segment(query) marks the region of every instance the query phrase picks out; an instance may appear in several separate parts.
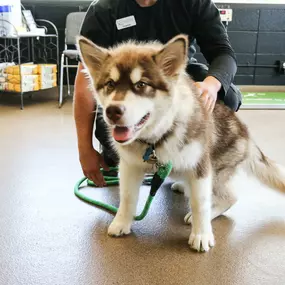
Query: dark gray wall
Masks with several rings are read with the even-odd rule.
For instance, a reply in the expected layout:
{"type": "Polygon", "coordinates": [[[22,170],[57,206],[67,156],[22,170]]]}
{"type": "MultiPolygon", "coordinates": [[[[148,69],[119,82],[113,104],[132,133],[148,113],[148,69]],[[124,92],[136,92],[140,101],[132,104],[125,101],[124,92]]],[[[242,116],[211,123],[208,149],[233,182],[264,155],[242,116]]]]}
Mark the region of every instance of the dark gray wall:
{"type": "MultiPolygon", "coordinates": [[[[278,60],[285,61],[285,5],[275,5],[223,4],[224,5],[217,4],[218,7],[229,7],[233,9],[233,22],[229,24],[228,31],[232,45],[236,52],[239,66],[235,81],[238,84],[249,85],[253,84],[262,85],[285,85],[285,75],[278,74],[277,70],[274,66],[278,60]]],[[[30,0],[21,0],[27,9],[31,9],[36,18],[44,18],[50,20],[55,23],[58,28],[60,37],[60,48],[62,51],[64,44],[64,35],[65,19],[68,13],[76,11],[86,11],[91,1],[80,1],[30,0]]],[[[200,61],[205,62],[202,54],[198,53],[196,58],[200,61]]],[[[70,76],[74,77],[74,73],[70,76]]]]}
{"type": "MultiPolygon", "coordinates": [[[[281,75],[274,66],[279,61],[285,61],[285,5],[240,5],[242,4],[221,5],[217,4],[218,7],[223,7],[230,6],[233,10],[233,22],[229,24],[228,32],[232,45],[236,52],[239,68],[235,80],[237,84],[242,84],[247,85],[251,84],[262,85],[285,85],[285,74],[281,75]]],[[[204,62],[203,56],[200,53],[197,57],[204,62]]]]}

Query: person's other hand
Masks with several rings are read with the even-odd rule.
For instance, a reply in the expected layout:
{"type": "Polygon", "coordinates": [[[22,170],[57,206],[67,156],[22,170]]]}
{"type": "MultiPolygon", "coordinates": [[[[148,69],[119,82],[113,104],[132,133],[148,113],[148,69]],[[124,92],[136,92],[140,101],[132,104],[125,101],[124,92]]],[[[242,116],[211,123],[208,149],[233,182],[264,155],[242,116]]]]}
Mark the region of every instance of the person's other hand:
{"type": "Polygon", "coordinates": [[[217,99],[217,95],[219,91],[221,88],[221,83],[215,78],[211,76],[209,76],[202,82],[196,82],[195,85],[200,93],[201,96],[203,97],[206,108],[209,112],[212,112],[215,106],[217,99]]]}
{"type": "Polygon", "coordinates": [[[107,186],[105,181],[102,173],[100,170],[101,166],[104,170],[108,171],[109,169],[105,162],[103,158],[96,150],[92,148],[92,149],[85,151],[81,151],[80,154],[80,161],[83,172],[85,176],[86,177],[93,182],[99,187],[107,186]]]}

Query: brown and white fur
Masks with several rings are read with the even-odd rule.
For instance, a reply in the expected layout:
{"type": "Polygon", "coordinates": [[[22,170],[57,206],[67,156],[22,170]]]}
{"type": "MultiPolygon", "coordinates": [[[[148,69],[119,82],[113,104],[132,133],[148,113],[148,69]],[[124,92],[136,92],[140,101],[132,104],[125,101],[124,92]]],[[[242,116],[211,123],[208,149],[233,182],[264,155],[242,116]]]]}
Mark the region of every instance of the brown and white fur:
{"type": "MultiPolygon", "coordinates": [[[[222,214],[235,203],[236,199],[228,185],[239,167],[254,175],[263,183],[285,193],[285,174],[283,169],[271,161],[263,154],[250,137],[247,127],[237,118],[234,112],[222,104],[217,103],[213,113],[209,114],[205,109],[203,101],[185,70],[187,60],[188,40],[186,36],[180,34],[165,45],[157,43],[143,43],[127,42],[107,50],[95,45],[85,38],[78,38],[78,45],[82,60],[89,76],[96,100],[103,108],[104,118],[110,128],[110,137],[120,157],[120,204],[118,212],[108,230],[109,235],[118,236],[130,233],[132,221],[136,211],[139,189],[145,173],[150,171],[150,165],[141,159],[149,144],[154,144],[159,162],[164,163],[173,162],[173,174],[183,181],[184,189],[189,198],[192,212],[185,217],[186,221],[192,223],[192,230],[188,244],[197,251],[208,251],[215,243],[211,223],[212,219],[222,214]]],[[[181,189],[182,183],[173,185],[173,189],[181,189]]]]}

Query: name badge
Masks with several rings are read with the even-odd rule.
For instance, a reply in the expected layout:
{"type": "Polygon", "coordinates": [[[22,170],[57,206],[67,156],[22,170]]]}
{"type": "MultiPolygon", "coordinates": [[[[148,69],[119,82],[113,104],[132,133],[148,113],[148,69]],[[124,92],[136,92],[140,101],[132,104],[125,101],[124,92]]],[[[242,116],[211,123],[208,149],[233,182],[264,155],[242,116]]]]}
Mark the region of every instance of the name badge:
{"type": "Polygon", "coordinates": [[[135,17],[133,16],[129,16],[124,18],[118,19],[116,21],[116,25],[118,30],[120,30],[134,26],[136,26],[136,24],[135,17]]]}

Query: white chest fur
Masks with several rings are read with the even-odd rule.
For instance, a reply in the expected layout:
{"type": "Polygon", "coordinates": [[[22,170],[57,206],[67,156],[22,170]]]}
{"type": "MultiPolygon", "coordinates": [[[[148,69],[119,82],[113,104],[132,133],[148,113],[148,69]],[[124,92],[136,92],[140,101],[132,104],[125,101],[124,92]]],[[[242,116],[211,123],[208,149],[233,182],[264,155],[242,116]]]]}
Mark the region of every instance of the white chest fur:
{"type": "Polygon", "coordinates": [[[201,143],[198,141],[193,141],[182,148],[176,143],[177,144],[171,143],[165,144],[165,147],[158,149],[157,154],[158,157],[161,163],[166,163],[170,160],[173,164],[173,168],[177,171],[182,171],[195,168],[201,158],[203,150],[201,143]]]}
{"type": "MultiPolygon", "coordinates": [[[[196,167],[201,158],[203,151],[202,144],[198,141],[194,141],[188,144],[181,147],[178,141],[173,139],[167,143],[164,143],[162,147],[157,148],[156,152],[159,162],[165,164],[171,161],[173,165],[173,169],[177,172],[183,172],[188,169],[192,169],[196,167]]],[[[144,144],[140,145],[136,143],[136,146],[130,147],[124,147],[122,146],[118,148],[120,156],[123,159],[131,165],[134,165],[148,169],[149,165],[143,161],[143,155],[148,147],[144,144]]]]}

